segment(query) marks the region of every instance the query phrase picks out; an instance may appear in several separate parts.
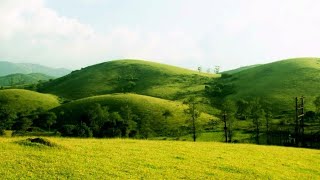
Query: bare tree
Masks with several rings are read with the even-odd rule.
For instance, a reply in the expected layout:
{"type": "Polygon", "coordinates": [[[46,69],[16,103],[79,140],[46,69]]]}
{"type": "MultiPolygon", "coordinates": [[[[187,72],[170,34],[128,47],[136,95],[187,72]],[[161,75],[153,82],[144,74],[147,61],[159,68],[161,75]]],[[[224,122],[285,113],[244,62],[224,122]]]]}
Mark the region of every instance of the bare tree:
{"type": "Polygon", "coordinates": [[[214,71],[215,74],[218,74],[220,71],[220,66],[215,66],[214,71]]]}
{"type": "Polygon", "coordinates": [[[199,73],[201,73],[202,69],[203,68],[199,66],[198,69],[199,73]]]}
{"type": "Polygon", "coordinates": [[[188,103],[188,109],[185,110],[185,113],[190,116],[190,119],[187,121],[190,123],[192,131],[193,139],[194,143],[195,142],[197,137],[197,133],[199,126],[197,120],[198,122],[198,117],[200,116],[200,112],[197,110],[196,103],[194,100],[195,99],[190,99],[188,103]]]}
{"type": "Polygon", "coordinates": [[[221,120],[224,122],[225,140],[227,142],[232,142],[232,139],[234,134],[233,127],[235,120],[235,112],[236,110],[234,102],[228,99],[222,103],[222,107],[221,110],[223,119],[221,120]]]}

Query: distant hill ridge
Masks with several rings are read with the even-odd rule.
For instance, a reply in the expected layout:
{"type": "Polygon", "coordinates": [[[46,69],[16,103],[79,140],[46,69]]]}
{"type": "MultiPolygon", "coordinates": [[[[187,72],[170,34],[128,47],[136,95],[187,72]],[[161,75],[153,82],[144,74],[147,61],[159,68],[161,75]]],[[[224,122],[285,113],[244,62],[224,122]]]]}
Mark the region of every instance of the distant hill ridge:
{"type": "Polygon", "coordinates": [[[61,68],[52,68],[36,64],[26,63],[14,63],[6,61],[0,61],[0,76],[4,76],[12,74],[20,73],[25,74],[36,73],[40,73],[55,77],[60,77],[70,73],[71,71],[67,69],[61,68]]]}
{"type": "Polygon", "coordinates": [[[16,73],[17,74],[12,74],[0,77],[0,86],[14,86],[21,85],[34,84],[39,82],[40,81],[47,81],[51,79],[54,79],[54,77],[45,74],[39,73],[32,73],[28,74],[16,73]]]}

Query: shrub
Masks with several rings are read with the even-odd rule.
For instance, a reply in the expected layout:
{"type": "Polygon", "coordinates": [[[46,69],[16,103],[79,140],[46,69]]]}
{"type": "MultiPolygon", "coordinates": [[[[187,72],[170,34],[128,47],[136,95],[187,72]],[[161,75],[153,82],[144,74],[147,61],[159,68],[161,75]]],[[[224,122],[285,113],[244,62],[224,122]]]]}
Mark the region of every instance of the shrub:
{"type": "Polygon", "coordinates": [[[93,136],[93,132],[92,131],[85,123],[82,123],[76,127],[77,136],[80,137],[91,137],[93,136]]]}
{"type": "Polygon", "coordinates": [[[63,125],[61,129],[60,130],[60,134],[61,132],[62,136],[76,136],[76,130],[77,126],[75,125],[63,125]]]}

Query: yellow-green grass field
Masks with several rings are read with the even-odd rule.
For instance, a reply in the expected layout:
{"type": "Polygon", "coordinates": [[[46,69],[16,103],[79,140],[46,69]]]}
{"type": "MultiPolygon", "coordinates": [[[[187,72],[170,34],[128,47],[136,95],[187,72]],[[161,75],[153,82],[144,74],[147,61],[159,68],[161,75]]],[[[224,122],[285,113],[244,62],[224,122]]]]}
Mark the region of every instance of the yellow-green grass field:
{"type": "Polygon", "coordinates": [[[245,144],[229,144],[206,142],[197,142],[163,141],[115,139],[80,139],[58,138],[48,138],[48,140],[56,144],[55,148],[42,145],[35,145],[31,143],[23,143],[26,137],[14,138],[2,137],[0,140],[0,175],[1,179],[320,179],[320,150],[267,146],[261,146],[245,144]]]}

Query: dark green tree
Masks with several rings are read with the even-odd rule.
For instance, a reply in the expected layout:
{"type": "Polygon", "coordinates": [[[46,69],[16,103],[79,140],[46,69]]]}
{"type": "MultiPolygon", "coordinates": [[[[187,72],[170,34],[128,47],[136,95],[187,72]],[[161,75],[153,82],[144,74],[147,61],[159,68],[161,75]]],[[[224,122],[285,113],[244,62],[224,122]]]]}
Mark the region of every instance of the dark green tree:
{"type": "Polygon", "coordinates": [[[313,102],[316,108],[316,113],[320,113],[320,96],[317,96],[315,100],[313,102]]]}
{"type": "Polygon", "coordinates": [[[17,118],[17,116],[15,112],[11,111],[6,108],[2,106],[0,106],[0,134],[4,134],[4,131],[8,129],[11,129],[12,127],[12,126],[17,118]]]}
{"type": "Polygon", "coordinates": [[[165,135],[168,135],[169,131],[169,127],[168,118],[172,116],[172,112],[170,110],[166,109],[162,114],[162,115],[165,119],[165,126],[164,124],[165,128],[164,126],[165,135]]]}
{"type": "Polygon", "coordinates": [[[265,119],[265,112],[260,102],[260,99],[256,98],[250,102],[251,110],[251,117],[254,128],[255,140],[257,144],[260,144],[260,134],[261,128],[265,119]]]}
{"type": "Polygon", "coordinates": [[[143,138],[147,139],[152,136],[153,136],[154,132],[151,127],[151,117],[148,115],[142,115],[144,116],[140,119],[139,134],[141,138],[143,138]]]}
{"type": "Polygon", "coordinates": [[[110,113],[108,121],[104,123],[103,130],[103,136],[106,137],[122,137],[123,120],[119,113],[117,112],[113,112],[111,113],[110,113]]]}
{"type": "Polygon", "coordinates": [[[62,135],[63,136],[76,137],[78,133],[77,130],[78,130],[78,126],[77,125],[67,124],[68,125],[63,125],[59,130],[59,131],[62,135]]]}
{"type": "Polygon", "coordinates": [[[236,108],[234,102],[228,99],[224,101],[221,106],[221,116],[223,121],[225,125],[225,137],[227,137],[227,141],[231,143],[234,136],[234,132],[233,128],[235,124],[235,114],[236,108]]]}
{"type": "Polygon", "coordinates": [[[28,117],[32,122],[33,126],[41,128],[48,129],[50,132],[51,130],[51,126],[56,123],[57,119],[57,117],[55,113],[54,112],[46,111],[41,109],[37,109],[37,110],[30,112],[32,113],[24,117],[28,117]]]}
{"type": "Polygon", "coordinates": [[[93,137],[93,134],[91,129],[89,129],[91,128],[87,126],[86,123],[82,123],[84,122],[80,123],[81,124],[77,125],[75,132],[76,130],[76,136],[79,137],[93,137]]]}
{"type": "Polygon", "coordinates": [[[317,96],[315,100],[313,102],[315,106],[316,110],[315,113],[316,111],[316,116],[319,121],[320,124],[320,96],[317,96]]]}
{"type": "Polygon", "coordinates": [[[33,122],[32,121],[32,120],[27,117],[22,117],[20,118],[14,123],[13,128],[14,130],[19,131],[25,131],[29,128],[30,128],[33,122]]]}
{"type": "Polygon", "coordinates": [[[265,118],[266,132],[267,144],[268,144],[272,143],[270,141],[271,132],[272,134],[271,127],[271,122],[273,115],[272,110],[272,106],[271,102],[267,101],[263,101],[262,104],[262,108],[264,109],[265,113],[264,112],[265,117],[263,118],[265,118]]]}
{"type": "Polygon", "coordinates": [[[109,108],[106,106],[100,106],[102,105],[97,103],[88,108],[88,109],[86,113],[87,121],[85,118],[84,121],[89,124],[90,129],[93,131],[93,135],[96,136],[101,136],[101,129],[104,125],[109,119],[109,108]]]}
{"type": "Polygon", "coordinates": [[[196,102],[194,98],[190,98],[187,103],[188,107],[185,111],[185,115],[186,113],[189,117],[187,121],[188,126],[192,129],[191,130],[194,143],[197,139],[198,133],[201,129],[200,127],[200,123],[198,122],[198,118],[199,118],[201,113],[197,108],[196,102]]]}
{"type": "Polygon", "coordinates": [[[236,104],[237,110],[236,114],[237,118],[242,120],[246,120],[247,118],[250,114],[250,106],[249,102],[243,99],[241,99],[237,101],[236,104]]]}
{"type": "Polygon", "coordinates": [[[120,108],[120,114],[123,119],[122,132],[122,136],[125,137],[129,137],[130,131],[136,128],[136,124],[133,120],[134,115],[131,108],[127,102],[123,107],[120,108]]]}
{"type": "Polygon", "coordinates": [[[45,120],[44,118],[47,127],[50,133],[51,131],[51,126],[56,123],[57,117],[55,113],[53,112],[48,112],[44,114],[44,116],[45,120]]]}

